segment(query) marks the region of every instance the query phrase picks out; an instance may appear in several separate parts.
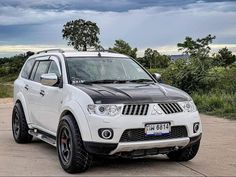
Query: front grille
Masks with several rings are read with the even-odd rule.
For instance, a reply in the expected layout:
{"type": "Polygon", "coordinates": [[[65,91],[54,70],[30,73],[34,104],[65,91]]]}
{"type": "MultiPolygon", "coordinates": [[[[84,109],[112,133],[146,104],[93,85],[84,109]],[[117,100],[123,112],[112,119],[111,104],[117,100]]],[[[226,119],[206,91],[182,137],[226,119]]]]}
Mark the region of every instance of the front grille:
{"type": "Polygon", "coordinates": [[[182,108],[180,107],[178,103],[160,103],[158,104],[161,109],[162,109],[165,114],[170,114],[174,113],[183,112],[182,108]]]}
{"type": "Polygon", "coordinates": [[[149,104],[130,104],[128,105],[124,105],[124,107],[122,113],[124,115],[147,115],[148,110],[149,106],[149,104]]]}
{"type": "Polygon", "coordinates": [[[187,130],[185,126],[172,126],[171,128],[171,132],[170,134],[166,134],[159,136],[147,136],[146,137],[144,128],[134,129],[128,129],[124,131],[121,137],[120,142],[127,142],[144,141],[159,140],[170,139],[186,137],[188,136],[187,134],[187,130]]]}

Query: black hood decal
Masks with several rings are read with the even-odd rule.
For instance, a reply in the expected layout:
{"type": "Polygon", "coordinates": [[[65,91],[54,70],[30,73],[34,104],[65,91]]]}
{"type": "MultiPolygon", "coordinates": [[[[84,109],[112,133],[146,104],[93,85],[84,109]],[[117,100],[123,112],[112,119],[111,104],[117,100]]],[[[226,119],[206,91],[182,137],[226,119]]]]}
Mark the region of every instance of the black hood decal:
{"type": "Polygon", "coordinates": [[[95,103],[108,104],[117,104],[122,103],[126,104],[139,103],[150,103],[165,102],[169,102],[186,101],[190,99],[189,95],[182,91],[176,88],[167,85],[155,83],[153,84],[139,84],[134,83],[130,84],[95,84],[87,85],[83,84],[75,85],[78,89],[80,89],[89,95],[95,103]]]}

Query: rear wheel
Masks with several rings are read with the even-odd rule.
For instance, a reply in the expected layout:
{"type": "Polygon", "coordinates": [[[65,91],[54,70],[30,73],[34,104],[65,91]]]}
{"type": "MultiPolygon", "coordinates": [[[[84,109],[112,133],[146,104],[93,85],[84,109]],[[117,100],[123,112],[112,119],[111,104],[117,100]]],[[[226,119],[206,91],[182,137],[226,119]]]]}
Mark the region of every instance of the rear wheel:
{"type": "Polygon", "coordinates": [[[200,141],[197,141],[197,142],[185,148],[181,149],[180,149],[176,151],[171,152],[168,154],[167,155],[171,160],[178,161],[188,161],[194,158],[196,155],[199,149],[200,143],[200,141]]]}
{"type": "Polygon", "coordinates": [[[57,134],[57,150],[61,166],[66,172],[70,173],[83,172],[87,170],[90,166],[92,162],[92,155],[87,152],[84,147],[80,132],[76,121],[75,121],[74,117],[70,115],[65,115],[62,119],[59,124],[57,134]]]}
{"type": "Polygon", "coordinates": [[[13,109],[12,116],[12,128],[13,136],[16,142],[19,143],[27,143],[31,142],[32,138],[32,137],[28,132],[29,129],[27,123],[23,109],[21,104],[19,102],[17,103],[16,103],[13,109]]]}

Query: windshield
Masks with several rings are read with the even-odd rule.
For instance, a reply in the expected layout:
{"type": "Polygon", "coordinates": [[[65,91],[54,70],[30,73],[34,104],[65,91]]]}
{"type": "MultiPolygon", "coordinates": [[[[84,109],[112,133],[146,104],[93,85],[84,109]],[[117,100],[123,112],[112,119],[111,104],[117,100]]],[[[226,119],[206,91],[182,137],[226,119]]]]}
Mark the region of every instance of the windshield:
{"type": "Polygon", "coordinates": [[[85,57],[87,58],[67,58],[67,62],[70,80],[71,80],[72,84],[83,83],[101,83],[130,82],[153,82],[152,78],[135,62],[131,59],[127,58],[101,58],[103,57],[95,58],[91,58],[85,57]]]}

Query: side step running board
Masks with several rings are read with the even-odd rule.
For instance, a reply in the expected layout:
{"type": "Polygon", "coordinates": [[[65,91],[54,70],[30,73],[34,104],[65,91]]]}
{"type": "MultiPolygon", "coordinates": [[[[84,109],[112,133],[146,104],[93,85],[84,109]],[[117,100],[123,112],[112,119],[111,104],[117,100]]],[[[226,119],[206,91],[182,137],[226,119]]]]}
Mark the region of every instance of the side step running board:
{"type": "Polygon", "coordinates": [[[52,138],[51,136],[47,135],[47,133],[45,133],[36,129],[32,129],[28,131],[29,134],[49,144],[55,147],[56,147],[56,138],[52,138]]]}

